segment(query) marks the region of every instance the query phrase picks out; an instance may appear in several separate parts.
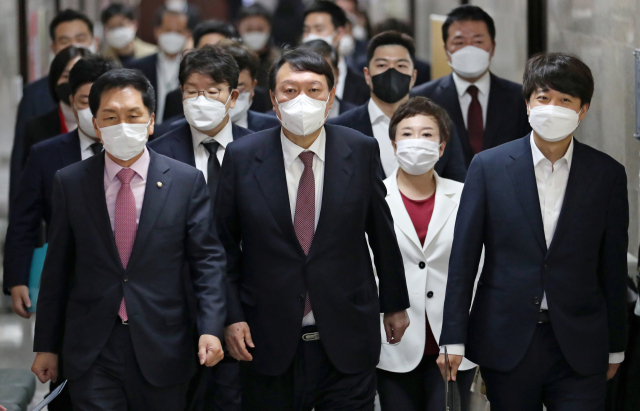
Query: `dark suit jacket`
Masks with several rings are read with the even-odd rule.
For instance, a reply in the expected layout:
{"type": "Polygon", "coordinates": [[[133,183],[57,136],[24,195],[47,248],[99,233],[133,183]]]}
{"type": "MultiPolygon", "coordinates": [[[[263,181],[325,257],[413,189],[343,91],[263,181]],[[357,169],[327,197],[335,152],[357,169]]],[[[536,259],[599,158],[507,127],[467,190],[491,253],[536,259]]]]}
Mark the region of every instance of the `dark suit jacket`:
{"type": "Polygon", "coordinates": [[[10,177],[10,199],[14,197],[17,192],[22,173],[24,153],[24,135],[27,123],[29,119],[46,113],[56,108],[57,104],[53,99],[49,90],[48,83],[48,75],[27,85],[23,88],[23,95],[18,107],[16,120],[12,153],[11,154],[10,177]]]}
{"type": "Polygon", "coordinates": [[[345,85],[343,95],[340,101],[345,101],[356,105],[360,105],[365,103],[369,100],[371,91],[362,74],[355,71],[351,67],[347,66],[347,74],[345,80],[345,85]]]}
{"type": "Polygon", "coordinates": [[[357,108],[359,106],[345,101],[340,101],[339,114],[340,115],[357,108]]]}
{"type": "Polygon", "coordinates": [[[126,64],[125,68],[137,69],[141,71],[149,81],[153,87],[155,91],[156,97],[156,103],[158,100],[157,67],[158,57],[158,53],[155,53],[148,56],[136,59],[126,64]]]}
{"type": "Polygon", "coordinates": [[[624,167],[605,154],[576,141],[563,205],[551,245],[547,250],[529,136],[477,154],[470,166],[459,206],[451,255],[440,344],[466,343],[466,357],[482,366],[503,372],[512,370],[524,356],[537,326],[541,301],[546,291],[552,327],[564,358],[577,373],[587,375],[607,372],[609,353],[626,351],[626,304],[628,225],[627,179],[624,167]],[[485,250],[484,265],[470,313],[472,294],[483,245],[485,250]]]}
{"type": "MultiPolygon", "coordinates": [[[[483,145],[483,151],[522,137],[531,131],[527,115],[526,104],[522,96],[522,86],[491,74],[491,81],[483,145]]],[[[447,110],[455,126],[464,154],[467,168],[473,156],[464,121],[454,80],[452,74],[414,88],[410,91],[412,96],[426,96],[447,110]]]]}
{"type": "Polygon", "coordinates": [[[30,119],[26,126],[24,137],[24,143],[22,165],[24,167],[32,146],[42,141],[61,134],[61,124],[59,110],[57,107],[47,113],[34,118],[30,119]]]}
{"type": "Polygon", "coordinates": [[[69,165],[81,161],[80,142],[77,130],[46,140],[31,147],[29,156],[23,172],[22,180],[15,198],[11,203],[4,253],[4,279],[3,283],[5,291],[16,285],[28,285],[31,262],[34,250],[38,245],[40,226],[42,220],[49,224],[51,220],[52,207],[51,198],[54,176],[57,171],[69,165]]]}
{"type": "MultiPolygon", "coordinates": [[[[459,142],[452,133],[451,139],[446,146],[443,154],[435,166],[436,172],[442,177],[452,179],[460,182],[464,182],[466,174],[466,168],[464,164],[463,154],[459,142]]],[[[328,123],[348,127],[358,131],[370,137],[374,137],[371,121],[368,110],[368,102],[344,114],[332,119],[328,120],[328,123]]],[[[382,179],[386,178],[382,166],[379,171],[382,179]]]]}
{"type": "Polygon", "coordinates": [[[278,118],[271,115],[266,114],[249,110],[247,114],[247,121],[248,129],[254,132],[262,131],[266,129],[281,126],[278,118]]]}
{"type": "Polygon", "coordinates": [[[416,71],[417,69],[417,74],[416,81],[414,87],[421,85],[430,81],[431,79],[431,67],[429,63],[421,60],[415,59],[414,64],[416,71]]]}
{"type": "Polygon", "coordinates": [[[283,373],[292,362],[300,340],[305,297],[308,291],[322,343],[332,364],[342,373],[355,373],[374,368],[380,359],[380,312],[390,313],[406,309],[409,305],[402,259],[395,237],[391,215],[385,200],[386,190],[376,171],[380,166],[378,146],[375,141],[355,131],[340,126],[326,125],[326,150],[321,214],[309,254],[305,255],[297,239],[292,222],[279,127],[253,134],[228,145],[221,171],[215,206],[217,226],[228,257],[227,274],[228,312],[227,324],[248,321],[256,348],[252,350],[254,360],[247,364],[260,373],[274,376],[283,373]],[[378,295],[365,233],[372,248],[380,284],[378,295]]]}
{"type": "Polygon", "coordinates": [[[168,386],[186,382],[195,373],[197,362],[193,331],[189,321],[182,271],[185,264],[189,265],[194,289],[199,300],[198,333],[222,337],[222,328],[226,314],[223,279],[225,263],[224,252],[211,227],[209,193],[202,172],[149,150],[151,157],[143,206],[132,254],[127,269],[122,268],[107,210],[104,189],[104,153],[68,167],[56,173],[52,197],[53,209],[49,247],[42,276],[35,333],[34,352],[63,352],[66,377],[72,380],[79,378],[92,365],[108,338],[115,323],[121,299],[126,300],[132,342],[141,371],[148,382],[155,386],[168,386]]]}

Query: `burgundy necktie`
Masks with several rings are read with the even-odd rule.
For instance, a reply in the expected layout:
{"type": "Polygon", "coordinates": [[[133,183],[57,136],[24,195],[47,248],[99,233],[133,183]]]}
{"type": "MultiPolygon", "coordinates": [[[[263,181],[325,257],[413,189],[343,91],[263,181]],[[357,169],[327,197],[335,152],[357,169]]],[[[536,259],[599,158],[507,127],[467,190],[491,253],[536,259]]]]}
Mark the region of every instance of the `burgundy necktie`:
{"type": "MultiPolygon", "coordinates": [[[[123,266],[126,270],[135,239],[137,228],[137,214],[135,198],[130,185],[131,181],[135,175],[135,171],[131,169],[123,168],[116,175],[121,182],[121,186],[117,194],[115,212],[115,239],[118,252],[123,266]]],[[[126,322],[128,319],[124,297],[123,296],[118,313],[121,319],[126,322]]]]}
{"type": "Polygon", "coordinates": [[[481,151],[482,151],[484,130],[482,108],[478,99],[478,88],[474,85],[470,85],[467,90],[467,92],[472,98],[468,111],[467,122],[468,137],[471,148],[474,155],[481,151]]]}
{"type": "MultiPolygon", "coordinates": [[[[300,153],[299,157],[304,165],[304,170],[300,179],[297,195],[294,220],[294,227],[297,238],[305,254],[308,254],[313,240],[315,228],[315,181],[312,167],[313,161],[314,153],[310,151],[300,153]]],[[[308,292],[305,299],[304,317],[312,310],[308,292]]]]}

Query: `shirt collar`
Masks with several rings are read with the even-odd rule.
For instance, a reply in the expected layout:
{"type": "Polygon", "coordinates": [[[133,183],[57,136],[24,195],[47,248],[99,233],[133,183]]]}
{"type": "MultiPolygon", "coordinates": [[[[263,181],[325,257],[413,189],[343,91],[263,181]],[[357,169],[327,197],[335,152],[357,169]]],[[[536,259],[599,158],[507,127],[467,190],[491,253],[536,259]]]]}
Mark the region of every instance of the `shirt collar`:
{"type": "Polygon", "coordinates": [[[325,158],[326,136],[326,132],[324,126],[323,126],[319,135],[311,146],[307,149],[302,148],[294,143],[286,137],[281,128],[281,142],[284,156],[285,168],[288,169],[298,156],[305,151],[312,151],[323,163],[325,158]]]}
{"type": "MultiPolygon", "coordinates": [[[[534,139],[532,131],[530,138],[530,143],[532,151],[533,164],[535,168],[541,161],[545,160],[549,161],[540,150],[537,146],[534,139]]],[[[556,162],[556,164],[562,162],[560,161],[565,160],[569,169],[571,168],[574,146],[574,140],[572,136],[570,144],[566,152],[563,157],[556,162]]]]}
{"type": "Polygon", "coordinates": [[[488,95],[490,87],[490,72],[488,71],[474,83],[469,82],[460,77],[457,73],[453,72],[453,77],[454,81],[459,97],[462,97],[466,93],[469,86],[473,84],[478,88],[480,94],[484,95],[488,95]]]}
{"type": "Polygon", "coordinates": [[[95,140],[84,133],[80,127],[78,127],[77,130],[79,135],[80,145],[81,152],[82,152],[89,149],[94,143],[98,143],[100,141],[95,140]]]}
{"type": "Polygon", "coordinates": [[[190,127],[192,135],[192,138],[194,149],[198,147],[202,143],[208,140],[214,140],[219,143],[222,147],[226,149],[226,146],[233,141],[232,124],[230,119],[227,123],[215,136],[211,137],[204,133],[191,126],[190,127]]]}
{"type": "Polygon", "coordinates": [[[368,110],[371,122],[373,124],[383,120],[390,122],[390,118],[380,109],[374,101],[374,100],[370,98],[369,101],[368,106],[368,110]]]}
{"type": "MultiPolygon", "coordinates": [[[[150,155],[148,150],[145,145],[142,156],[133,164],[129,168],[135,171],[136,174],[142,178],[146,183],[150,161],[150,155]]],[[[113,161],[105,152],[105,170],[107,174],[108,181],[112,183],[116,177],[118,172],[124,168],[113,161]]]]}
{"type": "Polygon", "coordinates": [[[181,61],[182,57],[181,53],[178,53],[176,57],[172,59],[168,58],[162,51],[158,51],[158,62],[163,65],[168,66],[173,65],[178,67],[181,61]]]}

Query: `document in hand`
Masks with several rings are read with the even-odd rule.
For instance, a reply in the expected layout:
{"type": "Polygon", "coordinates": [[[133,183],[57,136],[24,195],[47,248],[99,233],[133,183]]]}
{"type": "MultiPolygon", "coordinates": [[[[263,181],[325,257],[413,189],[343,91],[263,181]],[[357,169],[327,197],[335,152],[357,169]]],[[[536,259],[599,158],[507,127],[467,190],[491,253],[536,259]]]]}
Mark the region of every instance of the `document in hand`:
{"type": "Polygon", "coordinates": [[[44,244],[44,246],[35,249],[33,255],[30,269],[29,286],[29,298],[31,301],[31,307],[27,310],[30,312],[36,312],[37,301],[40,285],[40,280],[46,255],[48,244],[44,244]]]}
{"type": "Polygon", "coordinates": [[[67,381],[65,380],[64,382],[53,391],[40,403],[32,410],[35,411],[40,411],[44,409],[48,404],[60,394],[66,385],[67,381]]]}
{"type": "Polygon", "coordinates": [[[448,354],[445,346],[445,407],[445,411],[461,411],[461,400],[459,391],[457,381],[448,381],[450,372],[449,361],[448,354]]]}

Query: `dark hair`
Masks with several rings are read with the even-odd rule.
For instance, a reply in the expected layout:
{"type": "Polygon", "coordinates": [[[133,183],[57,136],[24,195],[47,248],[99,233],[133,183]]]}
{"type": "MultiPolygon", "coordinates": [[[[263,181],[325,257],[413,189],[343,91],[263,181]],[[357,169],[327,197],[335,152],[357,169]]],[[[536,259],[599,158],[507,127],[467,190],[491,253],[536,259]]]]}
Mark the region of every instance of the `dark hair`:
{"type": "Polygon", "coordinates": [[[387,31],[395,31],[406,34],[411,37],[415,36],[413,30],[409,24],[404,21],[394,18],[388,18],[375,26],[374,31],[374,35],[387,31]]]}
{"type": "Polygon", "coordinates": [[[54,100],[57,104],[59,101],[55,91],[58,82],[69,62],[77,57],[85,57],[91,54],[88,49],[81,47],[69,46],[60,51],[53,60],[50,66],[48,81],[49,90],[54,100]]]}
{"type": "Polygon", "coordinates": [[[594,90],[594,80],[590,68],[576,56],[568,53],[559,53],[543,53],[535,55],[529,59],[526,65],[523,77],[523,85],[522,94],[525,101],[529,101],[532,94],[539,88],[548,88],[579,98],[582,106],[586,104],[590,104],[594,90]]]}
{"type": "Polygon", "coordinates": [[[322,57],[330,59],[334,67],[338,68],[339,55],[337,49],[327,43],[323,40],[317,39],[302,44],[299,48],[311,50],[317,53],[322,57]]]}
{"type": "Polygon", "coordinates": [[[396,133],[398,125],[402,120],[420,115],[428,116],[434,118],[437,124],[440,137],[440,142],[449,142],[451,135],[452,123],[447,111],[430,99],[425,97],[420,96],[411,98],[398,107],[391,118],[389,128],[389,135],[391,140],[395,142],[396,133]]]}
{"type": "Polygon", "coordinates": [[[217,83],[227,82],[232,90],[236,88],[238,84],[239,70],[238,65],[231,54],[228,54],[222,47],[211,45],[207,45],[203,47],[189,51],[183,58],[180,64],[179,79],[181,85],[184,85],[190,75],[197,73],[209,76],[217,83]]]}
{"type": "Polygon", "coordinates": [[[101,22],[105,26],[112,17],[120,15],[132,21],[136,20],[135,14],[133,8],[129,6],[119,3],[112,3],[101,12],[101,22]]]}
{"type": "Polygon", "coordinates": [[[326,13],[331,16],[331,20],[333,25],[336,30],[340,27],[344,27],[348,21],[346,14],[343,9],[334,3],[330,1],[324,0],[318,0],[309,5],[304,11],[303,20],[310,14],[315,13],[326,13]]]}
{"type": "Polygon", "coordinates": [[[249,6],[241,8],[238,13],[237,21],[239,22],[245,18],[254,17],[261,17],[268,21],[271,26],[272,22],[272,14],[262,5],[258,3],[255,3],[249,6]]]}
{"type": "Polygon", "coordinates": [[[193,32],[194,47],[198,47],[201,38],[208,34],[216,33],[221,35],[227,38],[237,38],[239,37],[235,29],[231,24],[217,20],[212,19],[200,23],[196,26],[193,32]]]}
{"type": "Polygon", "coordinates": [[[335,82],[332,69],[325,59],[321,57],[318,53],[302,47],[291,49],[285,49],[279,58],[275,60],[269,71],[269,77],[268,81],[270,90],[275,92],[276,82],[277,75],[280,69],[284,64],[288,63],[294,72],[311,72],[325,76],[329,89],[333,88],[335,82]]]}
{"type": "Polygon", "coordinates": [[[55,41],[55,31],[60,24],[77,20],[83,21],[87,26],[92,37],[94,33],[94,29],[93,22],[84,14],[72,9],[66,9],[59,12],[54,18],[50,24],[49,28],[49,32],[51,40],[55,41]]]}
{"type": "Polygon", "coordinates": [[[445,22],[442,27],[442,35],[444,43],[446,44],[449,34],[448,30],[452,23],[459,21],[483,21],[486,25],[492,41],[495,43],[495,39],[496,31],[494,21],[491,16],[480,7],[466,4],[455,8],[448,14],[445,22]]]}
{"type": "Polygon", "coordinates": [[[189,26],[189,16],[185,13],[180,11],[170,10],[163,6],[156,11],[153,22],[155,27],[161,27],[165,14],[176,16],[184,16],[187,20],[187,26],[189,26]]]}
{"type": "Polygon", "coordinates": [[[110,70],[115,68],[113,61],[98,55],[89,55],[76,63],[69,73],[69,84],[71,89],[71,93],[73,96],[82,85],[89,83],[93,83],[103,74],[110,70]]]}
{"type": "Polygon", "coordinates": [[[238,65],[239,73],[249,68],[251,79],[255,80],[257,76],[260,64],[259,56],[245,44],[241,43],[240,41],[229,39],[224,39],[215,45],[223,49],[227,53],[231,55],[238,65]]]}
{"type": "Polygon", "coordinates": [[[377,48],[382,46],[395,45],[403,47],[407,50],[413,63],[415,60],[415,45],[413,39],[406,34],[395,31],[387,31],[378,34],[372,38],[367,46],[367,66],[371,61],[377,48]]]}
{"type": "Polygon", "coordinates": [[[97,79],[92,85],[89,97],[89,106],[94,117],[96,116],[100,106],[102,94],[113,89],[123,89],[129,87],[133,88],[141,93],[143,103],[150,114],[155,111],[156,101],[155,92],[153,87],[149,81],[140,70],[134,69],[116,69],[108,71],[97,79]]]}

